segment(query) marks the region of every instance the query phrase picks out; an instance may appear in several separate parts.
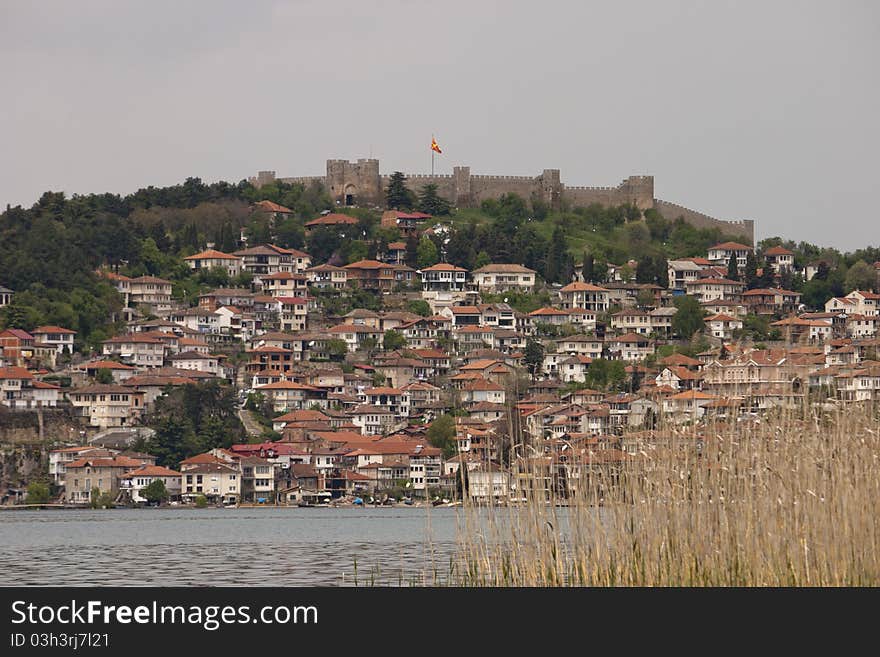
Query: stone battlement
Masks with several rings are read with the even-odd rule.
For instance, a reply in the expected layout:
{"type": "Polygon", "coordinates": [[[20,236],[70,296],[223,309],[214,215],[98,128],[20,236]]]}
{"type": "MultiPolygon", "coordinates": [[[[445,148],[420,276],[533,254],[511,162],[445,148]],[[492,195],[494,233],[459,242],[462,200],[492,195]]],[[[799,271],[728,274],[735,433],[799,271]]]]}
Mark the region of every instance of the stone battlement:
{"type": "MultiPolygon", "coordinates": [[[[685,221],[699,228],[718,228],[727,234],[754,242],[754,220],[723,221],[680,205],[654,198],[654,177],[649,175],[633,175],[620,182],[617,186],[573,186],[562,183],[559,169],[544,169],[541,174],[533,177],[523,176],[471,174],[469,166],[455,166],[452,174],[405,174],[411,191],[418,193],[428,184],[436,184],[438,193],[457,207],[478,207],[483,200],[496,199],[507,193],[515,193],[526,199],[540,198],[554,208],[590,205],[596,203],[607,207],[628,204],[634,205],[642,211],[654,208],[670,221],[682,216],[685,221]]],[[[362,158],[355,161],[332,159],[326,160],[326,176],[280,178],[284,182],[309,185],[316,181],[321,182],[330,196],[340,205],[382,205],[384,201],[384,189],[390,176],[379,172],[379,159],[362,158]]],[[[276,171],[261,171],[248,180],[257,187],[273,182],[276,178],[276,171]]]]}

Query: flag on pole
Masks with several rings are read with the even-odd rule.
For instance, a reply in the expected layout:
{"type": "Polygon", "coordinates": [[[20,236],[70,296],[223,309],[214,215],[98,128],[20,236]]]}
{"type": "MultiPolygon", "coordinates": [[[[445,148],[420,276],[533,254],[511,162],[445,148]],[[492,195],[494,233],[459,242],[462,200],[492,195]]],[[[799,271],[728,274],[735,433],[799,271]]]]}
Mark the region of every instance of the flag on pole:
{"type": "Polygon", "coordinates": [[[442,153],[442,152],[434,137],[432,137],[431,148],[431,150],[438,153],[442,153]]]}

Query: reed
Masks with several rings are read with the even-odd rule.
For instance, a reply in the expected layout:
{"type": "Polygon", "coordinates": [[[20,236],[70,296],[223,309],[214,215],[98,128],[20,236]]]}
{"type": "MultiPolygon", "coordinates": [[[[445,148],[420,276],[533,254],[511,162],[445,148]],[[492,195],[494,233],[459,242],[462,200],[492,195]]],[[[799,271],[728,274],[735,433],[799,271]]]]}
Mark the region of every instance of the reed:
{"type": "MultiPolygon", "coordinates": [[[[880,423],[876,409],[855,406],[826,413],[806,406],[796,410],[780,411],[749,422],[712,421],[698,425],[664,425],[618,462],[599,462],[594,455],[570,453],[565,465],[565,486],[559,486],[560,463],[542,457],[518,458],[517,495],[524,494],[528,502],[503,506],[466,504],[460,516],[458,553],[446,583],[465,586],[866,586],[880,585],[878,518],[880,514],[880,423]]],[[[531,453],[543,455],[545,446],[538,442],[531,453]]]]}

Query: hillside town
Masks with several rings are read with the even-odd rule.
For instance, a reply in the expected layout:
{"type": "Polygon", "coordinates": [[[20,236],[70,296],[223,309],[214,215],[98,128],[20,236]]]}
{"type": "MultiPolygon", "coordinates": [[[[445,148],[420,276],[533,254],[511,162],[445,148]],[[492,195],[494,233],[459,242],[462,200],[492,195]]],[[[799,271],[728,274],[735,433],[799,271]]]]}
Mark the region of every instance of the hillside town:
{"type": "MultiPolygon", "coordinates": [[[[413,237],[442,233],[444,226],[428,213],[387,210],[380,223],[401,235],[370,256],[343,265],[319,260],[306,251],[238,238],[238,248],[226,253],[210,242],[183,260],[192,272],[221,272],[230,281],[247,276],[247,286],[217,287],[199,293],[194,306],[173,293],[174,281],[151,275],[128,277],[109,264],[95,270],[121,296],[120,331],[90,349],[70,327],[50,325],[0,331],[0,411],[4,414],[67,413],[80,429],[49,437],[48,472],[52,503],[70,505],[121,504],[306,505],[337,503],[451,503],[463,499],[504,504],[527,498],[519,474],[538,465],[548,471],[548,488],[616,470],[689,428],[694,451],[713,423],[755,422],[774,413],[814,405],[837,408],[880,403],[880,262],[873,263],[873,284],[829,299],[822,307],[807,307],[800,293],[784,288],[795,274],[805,281],[828,275],[828,262],[795,263],[794,252],[780,246],[763,249],[730,241],[714,244],[701,256],[665,261],[664,284],[635,282],[639,261],[612,263],[597,277],[590,262],[575,262],[569,281],[547,283],[541,273],[518,262],[486,262],[470,270],[442,260],[423,268],[406,265],[413,237]],[[173,459],[155,448],[158,410],[179,389],[216,385],[231,394],[243,431],[240,439],[173,459]],[[356,295],[372,302],[340,313],[339,301],[356,295]]],[[[304,223],[305,231],[351,231],[360,221],[339,208],[304,223]]],[[[292,212],[287,207],[263,200],[262,209],[280,218],[292,212]]],[[[0,307],[12,304],[17,292],[0,281],[0,307]]],[[[5,492],[5,504],[26,502],[23,486],[5,492]]]]}

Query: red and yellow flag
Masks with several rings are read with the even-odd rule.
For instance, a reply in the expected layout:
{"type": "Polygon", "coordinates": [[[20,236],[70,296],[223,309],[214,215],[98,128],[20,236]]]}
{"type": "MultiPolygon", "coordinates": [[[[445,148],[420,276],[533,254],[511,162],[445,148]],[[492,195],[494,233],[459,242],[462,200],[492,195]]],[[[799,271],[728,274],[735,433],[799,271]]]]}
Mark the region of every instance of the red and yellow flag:
{"type": "Polygon", "coordinates": [[[439,146],[434,138],[432,136],[431,146],[431,150],[438,153],[442,153],[442,152],[439,146]]]}

